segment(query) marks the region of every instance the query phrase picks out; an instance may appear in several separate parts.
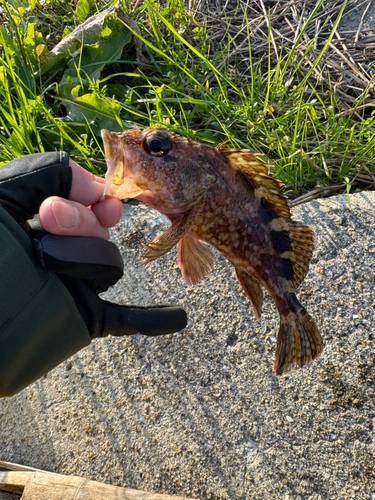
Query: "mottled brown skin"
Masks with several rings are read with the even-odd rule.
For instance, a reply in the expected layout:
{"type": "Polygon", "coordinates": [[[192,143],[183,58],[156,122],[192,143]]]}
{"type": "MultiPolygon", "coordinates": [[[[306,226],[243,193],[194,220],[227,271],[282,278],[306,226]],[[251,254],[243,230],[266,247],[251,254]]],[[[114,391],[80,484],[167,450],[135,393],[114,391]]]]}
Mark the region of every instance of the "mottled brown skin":
{"type": "MultiPolygon", "coordinates": [[[[231,162],[231,150],[227,150],[226,155],[216,149],[173,134],[173,149],[164,157],[154,157],[141,148],[142,139],[154,129],[143,130],[133,130],[120,134],[112,133],[108,136],[116,162],[121,158],[125,166],[124,173],[128,172],[134,182],[143,192],[136,197],[170,218],[173,228],[184,219],[195,206],[197,213],[193,215],[193,222],[189,221],[189,233],[214,247],[234,265],[240,280],[253,304],[256,316],[260,318],[262,297],[260,284],[268,290],[280,312],[281,320],[274,370],[279,376],[296,365],[303,366],[321,354],[323,343],[314,323],[293,293],[306,272],[313,245],[312,229],[291,221],[286,203],[281,195],[277,194],[261,196],[256,184],[264,182],[278,183],[264,175],[264,165],[259,164],[260,176],[249,176],[231,162]],[[307,240],[297,250],[298,258],[302,263],[298,271],[298,262],[294,264],[296,250],[292,248],[289,224],[298,234],[298,241],[307,240]],[[277,206],[280,201],[281,213],[277,206]],[[272,196],[277,198],[275,205],[272,196]]],[[[106,179],[111,183],[111,175],[106,179]]]]}
{"type": "MultiPolygon", "coordinates": [[[[289,260],[280,258],[278,246],[282,245],[287,250],[287,243],[283,237],[275,239],[271,237],[270,224],[274,218],[261,204],[255,197],[253,188],[241,173],[230,168],[226,159],[216,149],[201,145],[201,153],[196,156],[199,162],[199,156],[204,156],[217,180],[202,197],[199,214],[190,230],[201,239],[215,248],[229,260],[236,268],[240,268],[257,278],[275,300],[283,304],[282,297],[287,293],[292,291],[289,281],[291,273],[289,260]]],[[[181,161],[181,154],[175,154],[177,162],[181,161]]],[[[175,222],[176,218],[170,216],[171,221],[175,222]]]]}
{"type": "Polygon", "coordinates": [[[217,178],[217,182],[208,190],[203,199],[198,217],[193,225],[191,230],[203,240],[213,246],[221,253],[237,268],[242,269],[258,279],[263,286],[267,289],[275,301],[282,306],[284,294],[293,291],[290,284],[291,274],[291,268],[289,259],[280,258],[280,247],[284,251],[288,249],[288,243],[283,235],[279,233],[274,236],[270,226],[274,217],[260,202],[255,196],[253,188],[241,172],[228,168],[228,161],[221,156],[219,152],[207,148],[204,155],[212,160],[212,168],[217,178]]]}

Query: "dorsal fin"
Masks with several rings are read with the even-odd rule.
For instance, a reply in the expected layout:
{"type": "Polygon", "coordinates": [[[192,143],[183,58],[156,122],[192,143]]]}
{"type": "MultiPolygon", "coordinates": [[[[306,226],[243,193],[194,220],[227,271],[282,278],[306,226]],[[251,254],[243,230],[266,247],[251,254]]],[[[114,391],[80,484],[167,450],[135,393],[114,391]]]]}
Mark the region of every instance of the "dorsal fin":
{"type": "Polygon", "coordinates": [[[239,149],[232,149],[220,148],[219,151],[229,162],[234,169],[242,172],[253,187],[255,194],[265,207],[276,217],[290,218],[291,214],[288,205],[288,198],[281,193],[280,189],[284,184],[268,174],[271,165],[265,164],[256,159],[257,154],[249,150],[239,149]]]}
{"type": "Polygon", "coordinates": [[[254,192],[259,201],[275,218],[272,222],[272,227],[273,231],[287,233],[289,249],[281,254],[282,258],[289,259],[292,270],[292,285],[295,290],[301,284],[307,272],[314,248],[314,232],[313,228],[291,220],[291,212],[288,206],[288,198],[281,193],[280,189],[284,184],[267,174],[271,165],[265,164],[256,159],[256,154],[248,150],[238,149],[228,149],[220,147],[219,150],[222,155],[227,158],[232,168],[241,172],[251,184],[254,188],[254,192]]]}

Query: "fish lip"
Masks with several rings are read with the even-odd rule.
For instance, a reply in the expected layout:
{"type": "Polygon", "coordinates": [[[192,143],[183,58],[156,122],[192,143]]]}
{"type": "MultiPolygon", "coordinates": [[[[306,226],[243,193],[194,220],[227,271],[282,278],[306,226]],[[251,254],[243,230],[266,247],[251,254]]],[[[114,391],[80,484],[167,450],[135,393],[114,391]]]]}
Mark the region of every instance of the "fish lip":
{"type": "Polygon", "coordinates": [[[102,201],[106,198],[111,196],[111,183],[108,179],[108,173],[110,170],[111,164],[113,160],[113,150],[112,145],[109,138],[110,134],[110,131],[106,129],[101,129],[101,137],[103,142],[105,158],[107,166],[107,172],[105,178],[106,178],[106,182],[104,191],[100,201],[102,201]]]}
{"type": "Polygon", "coordinates": [[[114,133],[102,128],[101,133],[105,152],[107,167],[107,172],[105,177],[106,181],[104,192],[101,200],[110,197],[115,197],[120,199],[133,198],[145,191],[138,186],[134,180],[134,176],[131,168],[131,164],[127,155],[128,151],[123,143],[121,139],[122,133],[114,133]]]}
{"type": "Polygon", "coordinates": [[[101,132],[101,137],[103,142],[105,155],[106,160],[107,162],[107,157],[111,157],[113,156],[113,152],[111,143],[109,139],[110,133],[107,129],[102,129],[101,132]]]}

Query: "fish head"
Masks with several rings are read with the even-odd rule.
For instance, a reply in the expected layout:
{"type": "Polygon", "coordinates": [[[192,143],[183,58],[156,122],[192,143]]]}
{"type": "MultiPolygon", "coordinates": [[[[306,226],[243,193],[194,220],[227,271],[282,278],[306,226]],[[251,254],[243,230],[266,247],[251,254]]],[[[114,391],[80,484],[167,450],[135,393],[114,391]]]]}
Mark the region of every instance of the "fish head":
{"type": "Polygon", "coordinates": [[[121,199],[135,197],[164,213],[178,213],[190,209],[203,195],[217,179],[211,170],[211,166],[201,149],[209,147],[170,132],[162,128],[149,128],[145,130],[133,129],[119,133],[102,130],[102,137],[104,145],[107,167],[105,195],[109,195],[121,199]]]}

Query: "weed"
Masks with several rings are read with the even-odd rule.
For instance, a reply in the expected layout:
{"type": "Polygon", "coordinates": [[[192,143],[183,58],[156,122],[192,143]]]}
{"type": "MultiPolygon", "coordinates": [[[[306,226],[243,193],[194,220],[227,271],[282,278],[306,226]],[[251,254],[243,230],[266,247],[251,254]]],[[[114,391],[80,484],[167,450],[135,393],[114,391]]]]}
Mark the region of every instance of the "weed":
{"type": "MultiPolygon", "coordinates": [[[[327,64],[338,24],[348,4],[343,3],[323,41],[319,30],[311,39],[311,31],[317,19],[322,19],[322,0],[313,5],[305,21],[301,17],[292,41],[277,30],[272,12],[260,12],[258,19],[239,4],[235,17],[220,20],[220,31],[194,10],[194,2],[188,12],[181,0],[171,0],[164,4],[151,0],[147,0],[131,15],[137,26],[118,13],[116,2],[43,0],[2,2],[6,22],[0,29],[1,52],[0,57],[0,165],[19,155],[62,148],[92,171],[104,173],[103,154],[99,137],[100,129],[121,130],[134,127],[161,126],[212,145],[227,141],[229,147],[248,148],[263,154],[261,158],[275,166],[271,172],[285,183],[285,189],[291,197],[302,195],[294,204],[325,192],[348,191],[353,188],[374,185],[375,157],[374,117],[370,112],[373,78],[357,76],[357,90],[344,93],[337,79],[338,69],[327,64]],[[89,30],[83,22],[90,15],[96,15],[97,31],[89,30]],[[139,56],[131,40],[132,36],[143,44],[143,56],[139,56]],[[259,43],[260,30],[264,36],[259,43]]],[[[129,9],[123,0],[123,11],[129,9]]]]}

